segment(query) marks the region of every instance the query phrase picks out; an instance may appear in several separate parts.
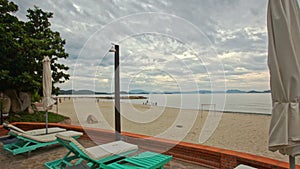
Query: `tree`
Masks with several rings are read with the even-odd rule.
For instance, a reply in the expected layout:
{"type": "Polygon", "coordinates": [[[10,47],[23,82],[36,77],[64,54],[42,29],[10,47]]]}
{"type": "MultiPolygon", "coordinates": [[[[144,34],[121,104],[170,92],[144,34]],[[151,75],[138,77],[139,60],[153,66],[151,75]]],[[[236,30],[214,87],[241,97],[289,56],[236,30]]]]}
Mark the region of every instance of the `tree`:
{"type": "MultiPolygon", "coordinates": [[[[26,50],[24,54],[29,56],[27,58],[35,58],[30,62],[34,63],[34,61],[39,64],[35,64],[36,67],[31,70],[35,72],[39,75],[43,74],[42,73],[42,61],[44,56],[48,56],[51,60],[51,67],[52,73],[53,83],[63,83],[69,79],[69,74],[63,73],[70,68],[62,64],[58,63],[58,59],[62,58],[67,59],[68,55],[65,51],[64,46],[67,42],[61,38],[59,32],[52,31],[50,28],[51,25],[48,19],[53,17],[53,13],[49,12],[45,12],[41,9],[35,6],[34,5],[34,9],[27,9],[28,14],[27,17],[29,20],[25,25],[27,40],[24,45],[26,50]]],[[[59,88],[54,88],[53,92],[58,93],[59,88]]],[[[41,76],[37,77],[37,81],[41,81],[41,76]]]]}
{"type": "MultiPolygon", "coordinates": [[[[11,99],[12,107],[11,111],[15,112],[20,111],[24,111],[28,106],[28,101],[26,101],[27,105],[24,104],[24,93],[27,93],[30,97],[32,93],[37,93],[42,94],[42,61],[45,55],[51,59],[51,64],[53,83],[63,83],[69,79],[69,74],[64,73],[68,68],[68,67],[57,62],[60,58],[65,59],[69,56],[65,51],[64,46],[66,42],[61,38],[59,33],[51,30],[49,19],[53,17],[53,13],[44,11],[35,6],[34,9],[27,9],[28,14],[27,15],[28,21],[26,22],[19,21],[17,17],[13,16],[12,13],[18,11],[18,6],[12,2],[8,2],[8,0],[0,0],[0,55],[1,59],[0,66],[0,91],[6,94],[11,99]]],[[[56,92],[60,89],[56,88],[52,91],[56,92]]]]}
{"type": "Polygon", "coordinates": [[[1,66],[0,75],[1,88],[0,89],[3,90],[7,89],[15,83],[13,78],[11,77],[15,75],[15,71],[11,67],[15,61],[19,58],[17,58],[21,44],[20,45],[21,32],[23,32],[23,30],[22,23],[14,16],[10,14],[18,10],[18,6],[12,2],[8,2],[7,0],[0,0],[0,48],[1,52],[0,57],[1,61],[0,66],[1,66]]]}

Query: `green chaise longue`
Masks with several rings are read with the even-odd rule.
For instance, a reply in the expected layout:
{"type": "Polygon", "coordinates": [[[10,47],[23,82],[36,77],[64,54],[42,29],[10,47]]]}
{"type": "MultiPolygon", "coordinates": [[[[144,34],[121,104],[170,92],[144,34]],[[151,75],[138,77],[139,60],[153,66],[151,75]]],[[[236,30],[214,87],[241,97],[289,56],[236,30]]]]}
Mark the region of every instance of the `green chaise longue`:
{"type": "Polygon", "coordinates": [[[84,147],[72,137],[57,134],[56,136],[58,141],[66,148],[70,151],[63,157],[63,158],[48,162],[44,163],[44,167],[50,169],[59,169],[64,168],[75,167],[79,166],[85,168],[93,168],[114,169],[150,169],[163,168],[172,158],[172,156],[169,156],[152,152],[144,152],[139,154],[135,156],[127,157],[138,150],[138,146],[122,141],[117,141],[88,148],[84,147]]]}
{"type": "Polygon", "coordinates": [[[56,138],[56,134],[59,133],[62,135],[68,136],[74,138],[79,138],[82,134],[81,132],[71,131],[66,131],[66,129],[64,129],[56,127],[52,128],[48,128],[49,133],[47,134],[45,133],[46,129],[39,129],[27,131],[24,131],[14,126],[10,125],[9,124],[10,131],[8,135],[17,139],[13,142],[8,144],[4,144],[3,146],[4,150],[8,151],[15,155],[32,151],[42,147],[48,146],[59,143],[56,138]]]}

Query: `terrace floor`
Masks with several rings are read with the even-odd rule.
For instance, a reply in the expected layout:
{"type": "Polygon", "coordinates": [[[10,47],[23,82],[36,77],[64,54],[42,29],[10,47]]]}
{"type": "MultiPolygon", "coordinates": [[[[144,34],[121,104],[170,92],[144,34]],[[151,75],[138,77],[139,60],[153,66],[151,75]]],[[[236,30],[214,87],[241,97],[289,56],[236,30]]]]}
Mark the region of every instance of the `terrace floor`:
{"type": "MultiPolygon", "coordinates": [[[[30,154],[26,153],[18,155],[15,155],[15,156],[8,152],[3,149],[3,145],[4,144],[0,143],[0,168],[3,169],[12,169],[16,168],[21,169],[39,169],[44,168],[44,163],[50,161],[60,158],[61,158],[66,154],[68,150],[62,146],[60,145],[55,145],[42,148],[39,149],[30,153],[30,154]]],[[[173,159],[170,163],[165,166],[166,169],[206,169],[208,168],[184,162],[177,159],[173,159]]],[[[84,139],[79,139],[79,141],[83,146],[88,147],[95,146],[96,144],[90,140],[84,139]]]]}

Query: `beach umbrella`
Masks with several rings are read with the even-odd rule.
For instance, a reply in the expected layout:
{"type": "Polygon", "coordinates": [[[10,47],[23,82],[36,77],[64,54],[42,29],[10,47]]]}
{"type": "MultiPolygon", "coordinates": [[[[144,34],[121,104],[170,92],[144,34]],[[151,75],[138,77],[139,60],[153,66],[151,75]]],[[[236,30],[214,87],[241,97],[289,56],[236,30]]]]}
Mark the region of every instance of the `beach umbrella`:
{"type": "Polygon", "coordinates": [[[52,98],[52,77],[50,64],[50,60],[48,56],[45,56],[43,60],[43,107],[45,111],[46,109],[46,133],[48,133],[48,111],[49,107],[53,105],[55,102],[52,98]]]}
{"type": "Polygon", "coordinates": [[[297,1],[298,0],[269,0],[267,17],[268,35],[268,64],[270,72],[270,80],[272,99],[272,106],[273,106],[269,132],[269,150],[274,151],[278,151],[285,155],[289,155],[290,159],[290,167],[295,168],[295,156],[300,154],[300,112],[299,108],[300,94],[300,15],[299,7],[297,1]]]}

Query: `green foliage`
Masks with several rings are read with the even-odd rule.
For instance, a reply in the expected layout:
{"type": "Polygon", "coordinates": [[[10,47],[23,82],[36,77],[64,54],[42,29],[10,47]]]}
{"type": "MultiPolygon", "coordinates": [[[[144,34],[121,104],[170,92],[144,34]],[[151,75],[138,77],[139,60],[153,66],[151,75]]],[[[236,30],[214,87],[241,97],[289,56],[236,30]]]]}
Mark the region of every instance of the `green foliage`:
{"type": "Polygon", "coordinates": [[[32,95],[31,97],[31,101],[34,102],[40,102],[42,99],[43,98],[39,95],[37,91],[35,91],[32,95]]]}
{"type": "MultiPolygon", "coordinates": [[[[41,112],[36,111],[35,113],[31,114],[27,113],[29,112],[13,113],[9,114],[8,119],[9,122],[17,122],[45,122],[46,118],[46,113],[45,111],[41,111],[41,112]]],[[[55,113],[49,112],[48,113],[48,122],[51,123],[55,123],[60,122],[66,119],[68,119],[69,118],[55,113]]]]}
{"type": "MultiPolygon", "coordinates": [[[[69,69],[67,66],[59,63],[59,59],[65,59],[69,56],[65,51],[64,46],[66,41],[61,38],[59,32],[52,31],[50,28],[51,24],[48,20],[53,17],[53,13],[44,11],[35,6],[34,9],[27,9],[28,14],[26,15],[29,21],[25,22],[19,21],[17,17],[11,14],[18,10],[18,6],[12,2],[5,0],[0,0],[0,60],[1,58],[0,67],[0,91],[3,91],[7,89],[14,89],[25,92],[33,93],[38,92],[41,96],[42,92],[42,78],[43,66],[42,61],[45,55],[51,59],[51,66],[53,83],[63,83],[69,79],[69,75],[63,72],[69,69]]],[[[54,89],[53,92],[58,91],[58,89],[54,89]]]]}
{"type": "Polygon", "coordinates": [[[12,2],[8,2],[7,0],[0,0],[0,60],[1,58],[0,67],[0,76],[1,76],[0,80],[1,86],[0,90],[2,89],[12,88],[16,82],[16,80],[19,78],[15,76],[23,70],[16,69],[16,65],[18,64],[17,60],[19,59],[20,50],[21,46],[21,41],[23,30],[23,23],[14,16],[10,14],[18,10],[17,5],[12,2]]]}

